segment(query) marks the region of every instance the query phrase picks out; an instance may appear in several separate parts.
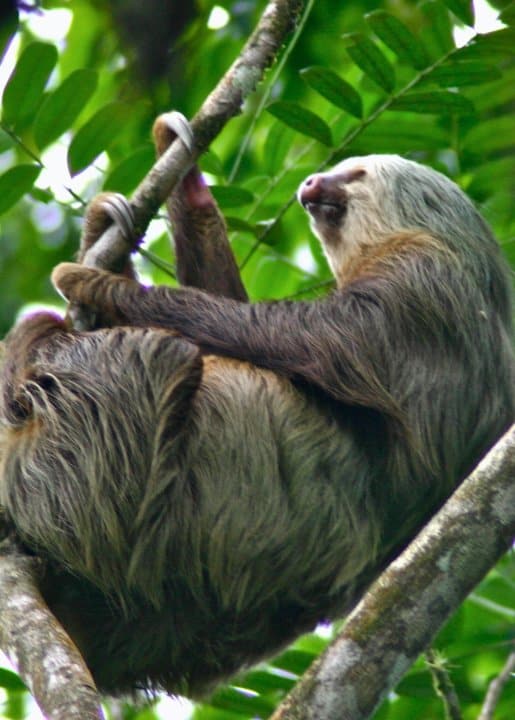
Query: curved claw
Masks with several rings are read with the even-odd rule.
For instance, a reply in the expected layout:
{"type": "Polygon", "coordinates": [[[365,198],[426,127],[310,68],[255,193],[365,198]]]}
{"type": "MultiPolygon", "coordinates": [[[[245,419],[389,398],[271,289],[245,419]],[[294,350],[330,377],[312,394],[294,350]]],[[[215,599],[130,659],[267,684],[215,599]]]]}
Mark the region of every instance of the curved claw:
{"type": "Polygon", "coordinates": [[[177,111],[174,111],[161,115],[159,119],[166,123],[168,129],[174,133],[183,143],[190,153],[194,146],[194,138],[189,121],[187,119],[183,114],[177,111]]]}
{"type": "Polygon", "coordinates": [[[135,219],[133,209],[128,200],[121,193],[108,193],[102,200],[101,207],[119,228],[125,240],[131,243],[137,239],[135,231],[135,219]]]}

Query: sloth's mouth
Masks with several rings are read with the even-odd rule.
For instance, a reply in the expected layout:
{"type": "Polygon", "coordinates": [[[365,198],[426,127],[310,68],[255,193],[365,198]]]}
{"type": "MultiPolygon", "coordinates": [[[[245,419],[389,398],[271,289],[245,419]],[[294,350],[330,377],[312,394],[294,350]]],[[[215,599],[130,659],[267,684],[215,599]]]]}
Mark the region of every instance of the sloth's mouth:
{"type": "Polygon", "coordinates": [[[316,174],[307,178],[300,187],[298,193],[298,199],[304,208],[310,215],[315,224],[328,224],[332,226],[340,224],[346,214],[348,203],[347,191],[332,177],[321,174],[316,174]]]}
{"type": "Polygon", "coordinates": [[[347,208],[347,202],[337,202],[332,199],[321,198],[318,200],[300,200],[304,208],[311,216],[316,223],[324,223],[332,225],[339,225],[346,214],[347,208]]]}
{"type": "Polygon", "coordinates": [[[306,201],[302,203],[304,208],[311,213],[313,212],[324,211],[327,209],[342,210],[343,208],[343,204],[332,201],[328,201],[324,200],[316,201],[310,200],[312,201],[306,201]]]}

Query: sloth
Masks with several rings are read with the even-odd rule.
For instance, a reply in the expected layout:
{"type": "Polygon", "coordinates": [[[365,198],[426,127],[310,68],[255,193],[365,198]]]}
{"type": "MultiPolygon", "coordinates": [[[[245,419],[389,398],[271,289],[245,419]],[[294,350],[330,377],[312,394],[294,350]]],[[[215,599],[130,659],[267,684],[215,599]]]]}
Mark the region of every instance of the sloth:
{"type": "MultiPolygon", "coordinates": [[[[200,697],[236,672],[280,650],[301,633],[347,612],[386,563],[399,552],[513,421],[515,400],[510,297],[507,269],[489,227],[459,188],[442,174],[394,155],[348,158],[328,172],[311,175],[297,194],[322,245],[338,286],[328,297],[311,301],[249,302],[228,243],[222,218],[196,167],[190,171],[168,203],[174,231],[181,288],[146,287],[137,282],[129,262],[120,275],[67,262],[57,267],[52,279],[64,298],[92,309],[98,326],[90,332],[76,332],[57,316],[41,312],[22,321],[8,335],[1,381],[0,502],[26,548],[46,560],[40,586],[48,604],[81,651],[101,691],[112,695],[144,687],[200,697]]],[[[82,256],[106,221],[105,199],[90,210],[82,256]]],[[[160,153],[172,139],[166,125],[158,121],[155,134],[160,153]]]]}

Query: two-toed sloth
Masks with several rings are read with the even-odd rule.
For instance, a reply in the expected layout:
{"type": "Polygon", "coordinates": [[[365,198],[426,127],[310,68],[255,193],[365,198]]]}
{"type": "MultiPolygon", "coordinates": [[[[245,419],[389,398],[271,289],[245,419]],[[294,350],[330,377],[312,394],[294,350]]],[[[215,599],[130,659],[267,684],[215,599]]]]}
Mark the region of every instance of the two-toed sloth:
{"type": "Polygon", "coordinates": [[[275,652],[319,621],[344,614],[370,580],[457,485],[514,418],[514,368],[509,281],[499,250],[486,224],[458,187],[439,173],[393,155],[349,158],[329,172],[310,176],[298,191],[336,277],[337,289],[323,300],[248,304],[211,195],[193,170],[170,202],[178,246],[179,276],[198,287],[144,287],[132,278],[67,263],[55,269],[54,282],[68,299],[94,309],[100,330],[74,333],[57,317],[43,313],[22,321],[8,336],[2,380],[1,503],[25,544],[47,560],[42,588],[49,605],[77,643],[102,691],[117,692],[139,687],[159,687],[196,696],[243,667],[275,652]],[[207,245],[195,229],[209,215],[207,245]],[[209,257],[209,231],[217,235],[218,252],[209,257]]]}

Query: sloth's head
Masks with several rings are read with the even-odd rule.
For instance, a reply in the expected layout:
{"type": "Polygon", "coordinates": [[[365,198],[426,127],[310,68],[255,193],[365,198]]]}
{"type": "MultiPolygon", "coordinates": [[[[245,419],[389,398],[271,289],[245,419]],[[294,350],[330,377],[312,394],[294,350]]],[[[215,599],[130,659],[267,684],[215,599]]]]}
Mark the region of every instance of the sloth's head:
{"type": "Polygon", "coordinates": [[[363,249],[382,241],[393,233],[420,230],[428,232],[456,249],[465,249],[463,245],[490,242],[494,241],[489,228],[464,193],[450,180],[439,172],[395,155],[367,155],[369,156],[347,158],[328,172],[311,175],[300,185],[297,198],[309,214],[313,232],[321,241],[333,272],[337,277],[350,259],[363,249]]]}

